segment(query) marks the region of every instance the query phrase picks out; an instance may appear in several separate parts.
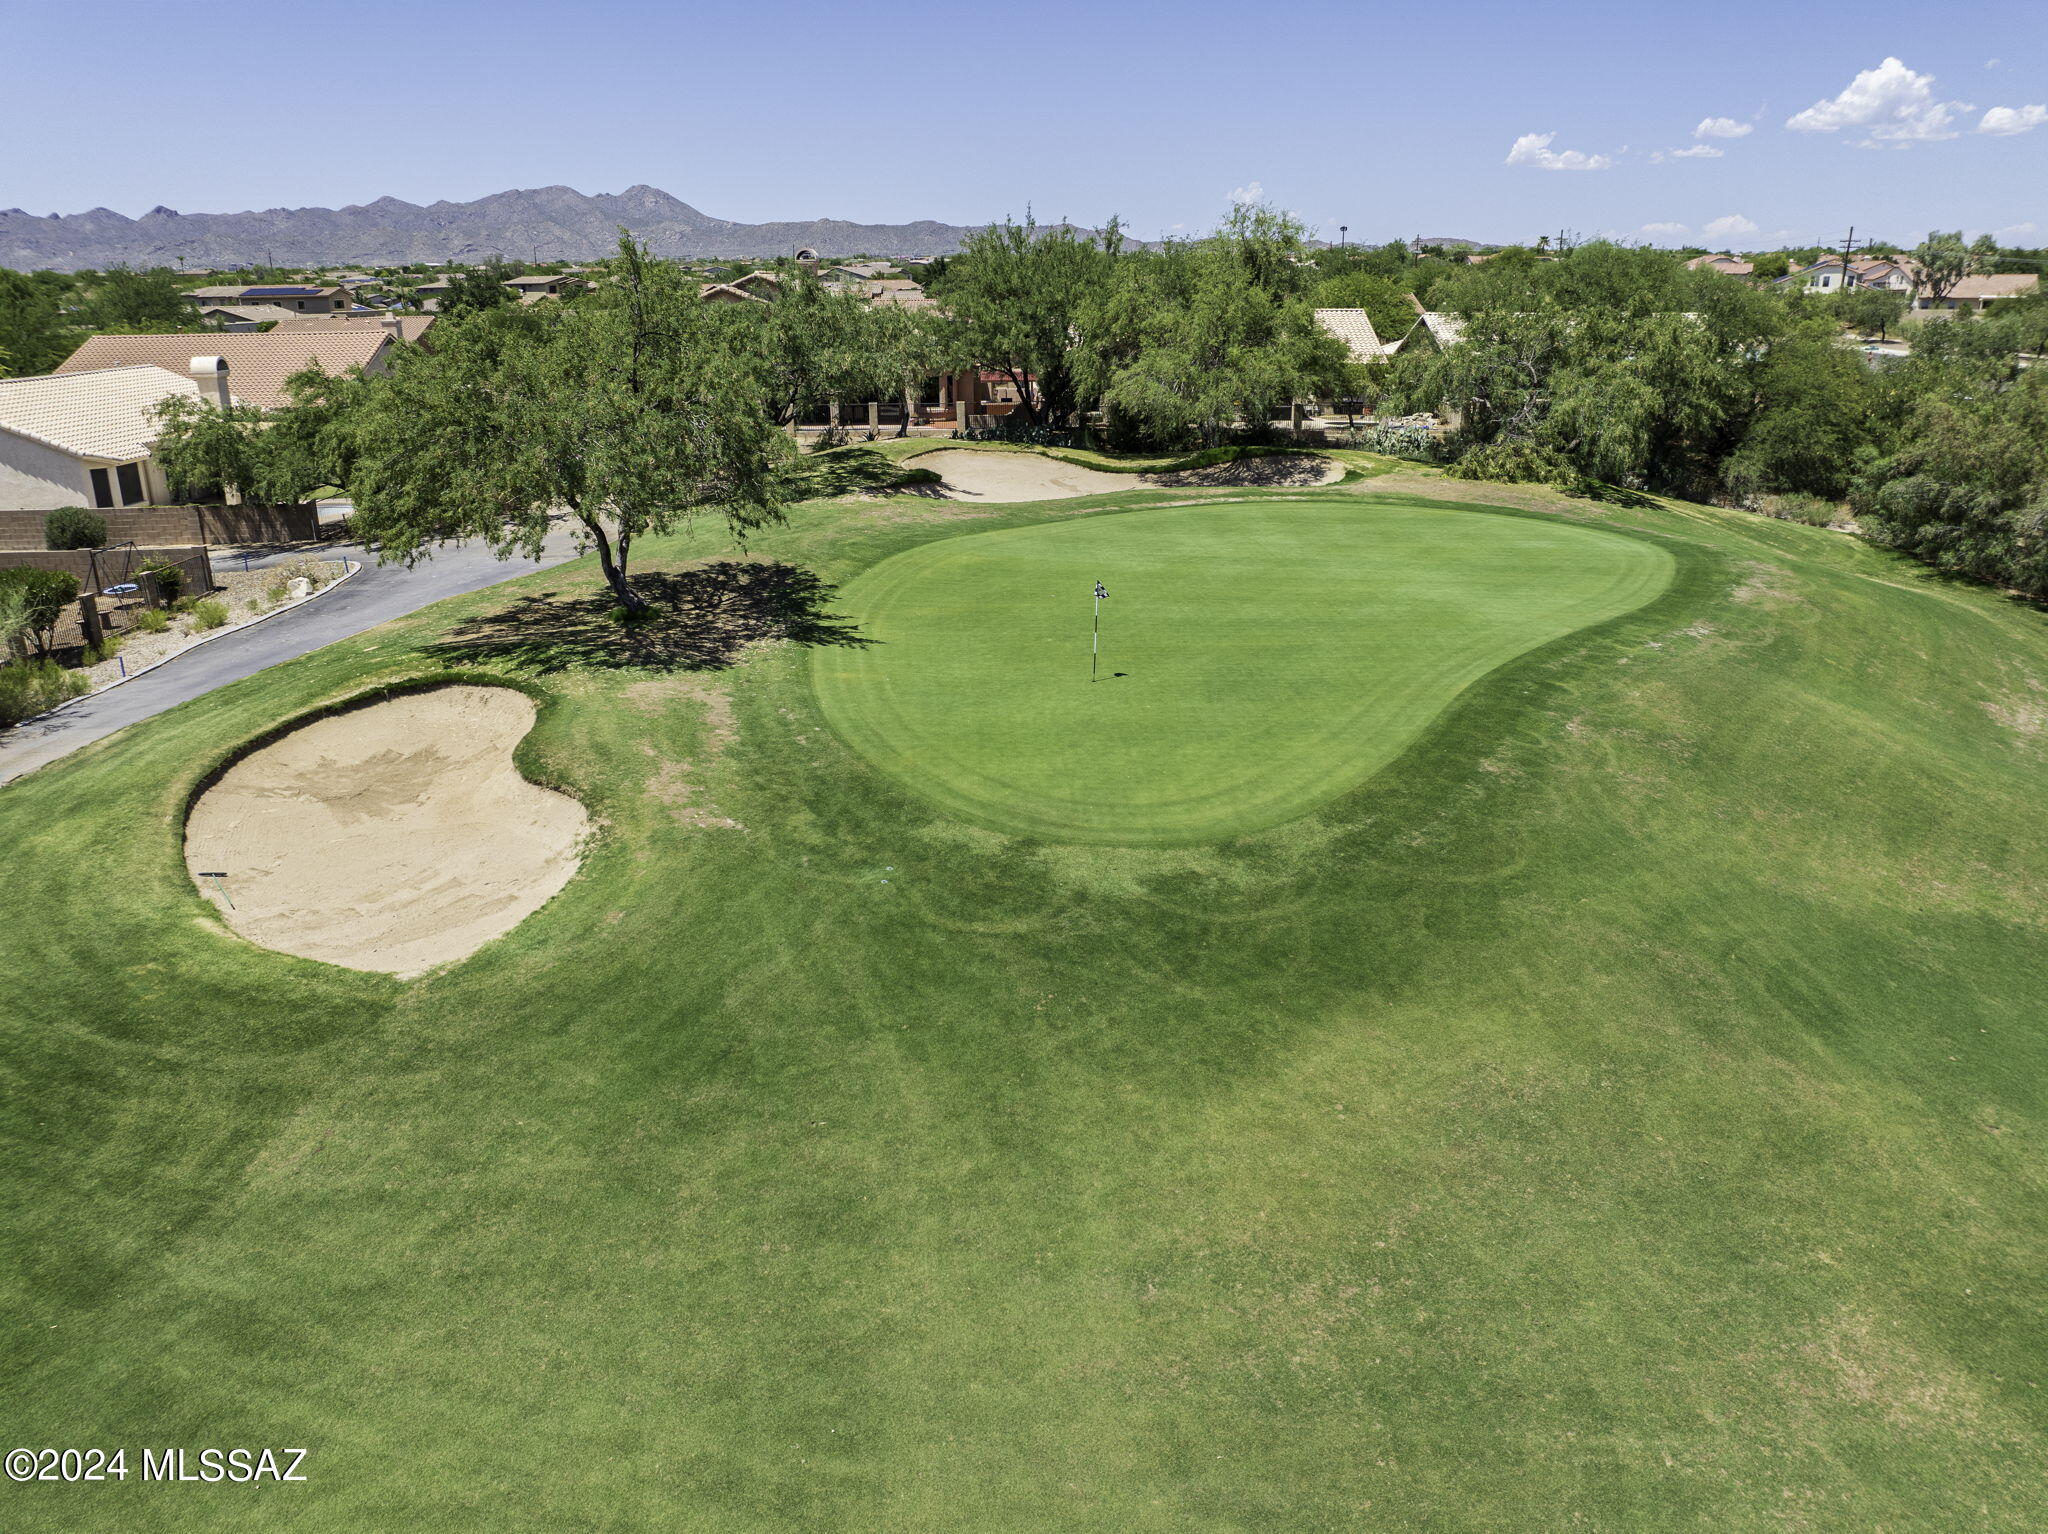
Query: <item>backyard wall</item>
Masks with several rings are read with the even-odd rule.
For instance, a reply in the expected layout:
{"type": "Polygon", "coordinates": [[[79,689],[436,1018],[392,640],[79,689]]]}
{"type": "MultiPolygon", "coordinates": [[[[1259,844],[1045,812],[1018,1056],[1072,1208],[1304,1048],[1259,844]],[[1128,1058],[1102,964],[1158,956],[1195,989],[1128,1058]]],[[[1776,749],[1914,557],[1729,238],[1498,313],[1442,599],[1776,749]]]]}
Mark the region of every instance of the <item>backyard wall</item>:
{"type": "MultiPolygon", "coordinates": [[[[319,535],[318,512],[313,502],[294,505],[183,505],[99,509],[94,513],[106,519],[108,544],[127,542],[155,546],[266,544],[316,541],[319,535]]],[[[4,551],[11,549],[43,550],[46,509],[0,510],[0,562],[6,562],[4,551]]]]}

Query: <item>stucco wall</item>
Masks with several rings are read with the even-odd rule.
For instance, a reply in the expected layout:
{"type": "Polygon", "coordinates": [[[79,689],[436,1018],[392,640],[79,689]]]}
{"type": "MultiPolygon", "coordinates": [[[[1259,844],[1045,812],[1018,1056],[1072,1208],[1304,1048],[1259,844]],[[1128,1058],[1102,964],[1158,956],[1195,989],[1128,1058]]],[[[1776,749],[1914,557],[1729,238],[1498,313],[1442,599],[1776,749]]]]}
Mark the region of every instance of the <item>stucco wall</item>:
{"type": "Polygon", "coordinates": [[[91,487],[85,464],[68,454],[0,428],[0,506],[32,510],[48,510],[65,506],[92,505],[91,487]]]}

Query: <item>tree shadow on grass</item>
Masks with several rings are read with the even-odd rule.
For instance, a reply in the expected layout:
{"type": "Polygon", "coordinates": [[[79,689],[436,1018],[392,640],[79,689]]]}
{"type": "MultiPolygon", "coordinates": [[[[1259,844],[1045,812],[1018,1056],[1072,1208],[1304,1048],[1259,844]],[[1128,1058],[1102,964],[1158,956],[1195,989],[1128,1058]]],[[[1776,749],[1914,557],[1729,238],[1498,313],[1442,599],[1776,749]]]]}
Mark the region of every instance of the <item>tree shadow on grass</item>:
{"type": "Polygon", "coordinates": [[[808,570],[784,563],[723,561],[679,572],[657,572],[632,576],[632,585],[655,609],[646,618],[628,624],[612,617],[616,600],[607,588],[582,596],[529,595],[498,611],[461,624],[426,652],[446,661],[511,663],[543,673],[575,667],[709,671],[733,667],[750,644],[783,639],[805,645],[861,646],[870,643],[849,620],[826,610],[835,588],[808,570]]]}

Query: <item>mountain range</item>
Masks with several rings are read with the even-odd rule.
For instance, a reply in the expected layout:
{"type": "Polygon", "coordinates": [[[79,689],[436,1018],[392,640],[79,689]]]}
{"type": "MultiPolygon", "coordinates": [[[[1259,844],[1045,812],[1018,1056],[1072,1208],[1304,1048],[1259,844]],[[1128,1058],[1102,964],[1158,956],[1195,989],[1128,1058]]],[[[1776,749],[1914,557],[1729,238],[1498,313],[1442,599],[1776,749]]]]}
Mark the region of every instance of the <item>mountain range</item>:
{"type": "Polygon", "coordinates": [[[588,195],[559,185],[499,192],[470,202],[438,201],[424,207],[392,197],[336,209],[313,207],[220,214],[182,213],[161,205],[134,219],[102,207],[80,214],[36,216],[17,208],[0,211],[0,266],[21,270],[135,267],[230,268],[244,265],[323,266],[346,264],[388,266],[433,261],[476,260],[495,255],[523,261],[586,260],[608,253],[623,225],[659,256],[693,258],[762,257],[808,247],[825,256],[929,257],[954,251],[970,229],[927,220],[904,224],[866,224],[830,219],[749,224],[714,218],[652,186],[636,185],[621,193],[588,195]]]}

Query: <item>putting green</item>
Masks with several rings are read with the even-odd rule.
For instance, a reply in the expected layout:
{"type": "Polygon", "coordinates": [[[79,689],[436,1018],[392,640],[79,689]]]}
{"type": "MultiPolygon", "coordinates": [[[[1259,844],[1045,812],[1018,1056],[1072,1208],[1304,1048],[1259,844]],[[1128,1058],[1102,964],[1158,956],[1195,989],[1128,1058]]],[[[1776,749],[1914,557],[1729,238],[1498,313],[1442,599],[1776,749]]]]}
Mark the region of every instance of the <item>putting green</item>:
{"type": "Polygon", "coordinates": [[[874,645],[816,652],[813,683],[831,722],[863,756],[956,815],[995,829],[1053,840],[1120,845],[1174,845],[1215,840],[1280,824],[1358,783],[1397,756],[1464,688],[1513,657],[1566,633],[1638,608],[1668,585],[1674,561],[1646,541],[1558,522],[1408,504],[1324,499],[1151,510],[944,539],[887,559],[848,585],[842,601],[874,645]],[[1100,680],[1090,682],[1090,591],[1104,581],[1100,680]]]}

